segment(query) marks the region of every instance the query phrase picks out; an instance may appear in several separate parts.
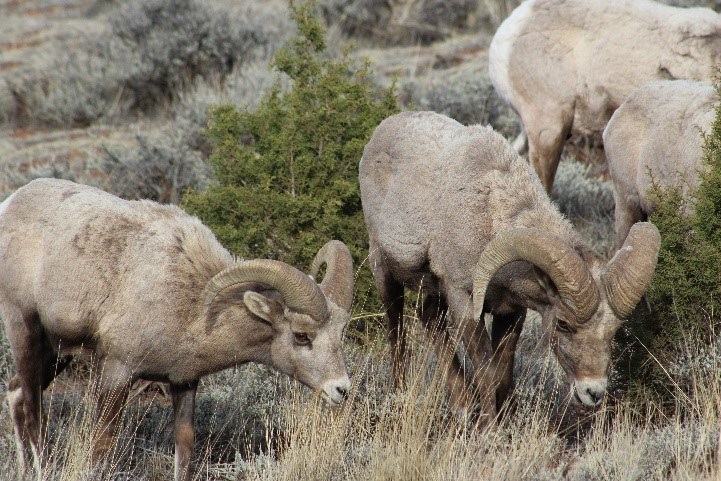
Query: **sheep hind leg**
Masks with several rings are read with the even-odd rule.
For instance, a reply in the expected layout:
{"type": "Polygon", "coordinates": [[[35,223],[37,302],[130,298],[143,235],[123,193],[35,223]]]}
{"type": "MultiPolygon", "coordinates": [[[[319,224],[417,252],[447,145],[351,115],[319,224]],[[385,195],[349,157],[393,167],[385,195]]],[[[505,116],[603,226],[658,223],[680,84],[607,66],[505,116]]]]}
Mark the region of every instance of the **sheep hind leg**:
{"type": "Polygon", "coordinates": [[[42,391],[52,379],[53,363],[47,360],[54,359],[53,352],[36,312],[23,312],[19,309],[6,307],[3,311],[5,318],[6,331],[18,372],[11,380],[8,392],[8,402],[14,425],[18,450],[18,466],[23,472],[28,468],[29,454],[31,454],[34,467],[39,478],[41,478],[44,461],[45,431],[44,417],[42,411],[42,391]]]}
{"type": "MultiPolygon", "coordinates": [[[[28,465],[28,454],[32,456],[35,469],[40,473],[42,461],[40,451],[43,445],[42,439],[46,429],[46,421],[41,413],[41,421],[39,426],[40,436],[34,447],[26,424],[24,391],[21,385],[21,380],[19,376],[15,376],[9,381],[7,399],[9,409],[13,423],[16,440],[17,456],[17,461],[20,472],[24,472],[28,465]]],[[[57,374],[63,371],[70,361],[70,357],[59,358],[49,348],[45,353],[41,373],[41,393],[48,387],[57,374]]]]}
{"type": "Polygon", "coordinates": [[[456,355],[455,345],[448,332],[447,317],[448,307],[440,295],[429,294],[424,297],[420,318],[427,334],[432,342],[439,360],[439,364],[445,368],[445,381],[449,396],[449,406],[455,417],[464,421],[469,418],[473,405],[473,396],[464,374],[464,370],[456,355]]]}
{"type": "Polygon", "coordinates": [[[405,375],[407,355],[406,348],[406,336],[403,316],[404,300],[404,287],[394,279],[385,263],[379,250],[371,239],[370,256],[370,264],[375,283],[385,309],[387,332],[393,364],[394,385],[396,389],[402,389],[405,385],[405,375]]]}
{"type": "Polygon", "coordinates": [[[179,385],[170,384],[170,395],[172,400],[174,417],[175,457],[175,481],[190,481],[192,478],[192,467],[191,462],[194,446],[194,418],[195,398],[198,382],[195,381],[190,383],[179,385]]]}
{"type": "Polygon", "coordinates": [[[14,376],[10,381],[8,386],[7,397],[8,406],[12,421],[15,435],[18,475],[24,473],[27,467],[28,453],[27,447],[29,443],[29,437],[27,431],[24,410],[24,399],[19,376],[14,376]]]}

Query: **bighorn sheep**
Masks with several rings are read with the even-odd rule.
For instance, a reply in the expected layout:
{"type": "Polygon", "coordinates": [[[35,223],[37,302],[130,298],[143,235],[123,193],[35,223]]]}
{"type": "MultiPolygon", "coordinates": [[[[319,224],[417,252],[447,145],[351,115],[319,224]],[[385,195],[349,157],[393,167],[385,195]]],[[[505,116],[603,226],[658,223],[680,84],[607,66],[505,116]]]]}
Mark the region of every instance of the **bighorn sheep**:
{"type": "Polygon", "coordinates": [[[132,380],[139,378],[169,382],[174,414],[175,454],[175,479],[190,479],[194,432],[194,402],[199,378],[208,374],[249,361],[267,364],[322,392],[329,404],[342,402],[351,386],[342,355],[342,330],[349,317],[353,286],[352,260],[346,245],[332,240],[320,250],[312,266],[312,276],[326,263],[326,274],[319,286],[311,277],[282,262],[262,259],[237,262],[204,225],[178,208],[147,201],[126,201],[94,188],[60,180],[38,179],[19,189],[0,205],[0,309],[18,373],[10,381],[7,395],[18,442],[18,462],[24,467],[30,450],[37,470],[42,470],[43,455],[41,393],[70,360],[66,356],[81,351],[93,351],[97,369],[98,420],[93,457],[102,456],[112,444],[119,415],[132,380]]]}
{"type": "Polygon", "coordinates": [[[385,119],[376,129],[364,151],[359,170],[362,203],[370,240],[370,265],[386,311],[396,381],[402,379],[405,350],[402,318],[404,287],[424,292],[421,320],[447,364],[451,407],[463,413],[474,400],[471,387],[479,393],[481,413],[493,415],[503,404],[511,389],[513,358],[516,344],[528,308],[540,312],[544,326],[552,331],[552,346],[572,385],[575,400],[592,407],[600,403],[606,388],[612,336],[642,295],[654,269],[660,242],[656,227],[645,222],[635,225],[624,248],[608,263],[592,252],[552,203],[531,168],[501,136],[489,127],[466,127],[447,117],[431,112],[404,112],[385,119]],[[450,337],[443,315],[449,310],[451,327],[458,329],[474,367],[472,387],[465,382],[461,366],[449,348],[450,337]],[[490,339],[482,321],[484,312],[492,314],[490,339]],[[473,309],[468,308],[472,293],[473,309]]]}
{"type": "Polygon", "coordinates": [[[528,140],[528,155],[546,190],[550,192],[564,143],[571,131],[598,137],[615,110],[635,88],[654,80],[689,79],[711,83],[715,66],[721,65],[721,16],[706,8],[680,8],[662,5],[648,0],[527,0],[514,10],[498,29],[489,48],[489,75],[498,93],[509,102],[520,115],[528,140]]]}
{"type": "Polygon", "coordinates": [[[662,188],[679,187],[684,197],[699,184],[698,170],[702,167],[703,144],[702,131],[709,132],[715,117],[715,104],[720,100],[714,87],[697,82],[678,80],[651,82],[634,91],[614,113],[603,133],[603,138],[609,170],[614,184],[616,245],[620,247],[633,224],[647,218],[655,209],[655,200],[651,194],[653,183],[662,188]]]}

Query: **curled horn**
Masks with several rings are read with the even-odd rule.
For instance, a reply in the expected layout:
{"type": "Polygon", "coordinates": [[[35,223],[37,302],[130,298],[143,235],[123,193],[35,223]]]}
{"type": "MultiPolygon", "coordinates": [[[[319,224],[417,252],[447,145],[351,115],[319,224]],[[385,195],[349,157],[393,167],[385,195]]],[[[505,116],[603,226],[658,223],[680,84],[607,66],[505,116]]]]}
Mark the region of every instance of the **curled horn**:
{"type": "Polygon", "coordinates": [[[500,268],[512,262],[521,260],[529,262],[544,271],[554,283],[564,304],[577,317],[573,321],[583,323],[590,319],[597,309],[600,301],[600,296],[595,282],[589,269],[573,248],[557,236],[548,232],[533,228],[518,228],[505,231],[494,237],[482,253],[473,277],[473,297],[474,319],[481,317],[486,289],[492,278],[500,268]]]}
{"type": "Polygon", "coordinates": [[[202,296],[203,302],[203,314],[207,314],[216,296],[223,290],[232,286],[244,283],[253,282],[265,284],[280,292],[287,306],[294,311],[309,315],[322,323],[328,319],[329,315],[325,298],[318,285],[304,273],[287,264],[279,261],[264,259],[255,260],[243,261],[225,269],[210,279],[206,285],[202,296]]]}
{"type": "Polygon", "coordinates": [[[650,281],[656,266],[661,241],[659,232],[653,224],[646,222],[640,222],[633,225],[622,247],[609,262],[600,275],[601,283],[605,291],[607,301],[616,316],[621,319],[627,318],[640,300],[650,281]]]}
{"type": "Polygon", "coordinates": [[[351,254],[346,245],[340,241],[336,240],[331,240],[324,245],[317,253],[310,267],[310,275],[315,279],[321,267],[325,264],[327,265],[326,271],[323,280],[320,284],[320,288],[327,298],[349,313],[352,303],[354,279],[353,264],[351,254]]]}

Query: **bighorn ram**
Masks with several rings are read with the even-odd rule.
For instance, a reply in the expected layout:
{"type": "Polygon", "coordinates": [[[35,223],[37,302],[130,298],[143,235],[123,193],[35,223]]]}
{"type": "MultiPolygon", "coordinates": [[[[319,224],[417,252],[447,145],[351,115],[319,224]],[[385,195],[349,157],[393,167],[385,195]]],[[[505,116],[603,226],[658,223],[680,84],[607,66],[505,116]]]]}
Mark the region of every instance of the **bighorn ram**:
{"type": "Polygon", "coordinates": [[[614,111],[635,88],[654,80],[689,79],[711,83],[715,66],[721,65],[721,16],[706,8],[679,8],[662,5],[648,0],[527,0],[514,10],[498,29],[489,48],[489,75],[496,89],[514,108],[520,116],[528,139],[529,157],[546,190],[550,192],[564,142],[572,131],[599,137],[614,111]]]}
{"type": "MultiPolygon", "coordinates": [[[[545,327],[552,331],[552,346],[572,385],[576,400],[590,407],[600,403],[606,389],[612,336],[642,295],[654,269],[660,241],[657,229],[649,223],[636,224],[623,249],[608,263],[592,252],[550,200],[531,168],[501,136],[488,127],[466,127],[447,117],[430,112],[404,112],[383,120],[365,147],[359,170],[362,203],[370,240],[370,261],[373,275],[385,306],[397,382],[402,379],[405,351],[402,316],[404,288],[421,289],[425,296],[420,317],[441,355],[449,352],[450,335],[442,315],[449,310],[451,327],[458,329],[474,366],[473,387],[480,395],[481,413],[493,415],[503,404],[511,388],[514,351],[528,308],[540,312],[545,327]],[[490,339],[482,321],[484,313],[492,314],[490,339]],[[472,295],[473,309],[468,305],[472,295]]],[[[473,398],[456,357],[447,356],[451,407],[463,413],[473,398]]]]}
{"type": "Polygon", "coordinates": [[[62,180],[40,179],[27,184],[0,205],[0,308],[18,373],[10,380],[7,396],[18,442],[18,462],[24,467],[30,450],[38,472],[43,465],[42,392],[69,361],[67,356],[82,350],[93,351],[97,366],[98,422],[93,456],[103,455],[112,444],[119,415],[132,380],[139,378],[169,382],[174,414],[175,453],[175,479],[190,479],[194,432],[194,401],[200,377],[248,361],[265,363],[321,392],[332,405],[343,401],[350,387],[341,348],[343,326],[349,318],[353,282],[352,261],[346,245],[334,240],[323,246],[313,264],[313,276],[322,264],[328,264],[325,277],[319,286],[311,277],[282,262],[271,260],[236,261],[204,225],[178,208],[147,201],[126,201],[96,189],[62,180]]]}
{"type": "Polygon", "coordinates": [[[662,188],[679,187],[683,196],[688,196],[688,191],[698,187],[699,181],[698,170],[702,168],[703,142],[701,131],[709,132],[715,116],[715,104],[720,100],[713,86],[691,81],[678,80],[651,82],[634,91],[614,113],[603,133],[604,146],[610,173],[614,184],[616,243],[618,248],[622,245],[632,225],[647,218],[655,209],[655,200],[651,194],[653,183],[662,188]]]}

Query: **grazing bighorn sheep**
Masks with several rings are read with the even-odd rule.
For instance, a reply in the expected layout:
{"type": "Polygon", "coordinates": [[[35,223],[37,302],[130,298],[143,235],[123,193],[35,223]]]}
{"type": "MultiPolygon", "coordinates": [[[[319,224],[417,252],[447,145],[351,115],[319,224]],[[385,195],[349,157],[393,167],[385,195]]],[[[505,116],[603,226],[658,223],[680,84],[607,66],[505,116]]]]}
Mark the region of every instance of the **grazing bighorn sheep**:
{"type": "Polygon", "coordinates": [[[420,318],[440,353],[448,363],[448,383],[451,407],[463,413],[473,399],[460,365],[449,347],[451,339],[443,314],[449,310],[451,327],[458,329],[474,367],[473,382],[483,414],[494,415],[503,404],[511,389],[513,360],[516,343],[528,308],[540,312],[544,326],[552,332],[552,346],[572,385],[575,400],[592,407],[600,403],[606,389],[612,336],[640,299],[654,270],[660,242],[658,232],[651,223],[636,224],[624,248],[608,263],[592,252],[552,203],[531,168],[501,136],[489,127],[466,127],[447,117],[431,112],[404,112],[385,119],[377,128],[365,148],[359,170],[362,203],[370,240],[370,266],[386,310],[396,381],[402,380],[405,351],[402,316],[404,288],[421,289],[425,295],[420,318]],[[490,338],[483,326],[483,313],[493,314],[490,338]],[[468,307],[473,294],[473,311],[468,307]]]}
{"type": "Polygon", "coordinates": [[[94,188],[60,180],[40,179],[27,184],[0,205],[0,308],[18,373],[10,380],[7,395],[19,445],[18,462],[24,467],[29,449],[39,473],[42,468],[43,434],[41,408],[42,391],[77,351],[93,351],[99,375],[97,380],[98,412],[94,457],[104,455],[116,434],[117,421],[131,382],[138,378],[169,382],[174,414],[175,452],[175,479],[190,479],[194,432],[194,407],[197,384],[202,376],[249,361],[267,364],[320,391],[330,404],[343,402],[350,387],[341,349],[343,325],[348,321],[353,287],[352,259],[346,245],[333,240],[321,249],[313,264],[312,276],[323,263],[329,265],[320,286],[311,277],[282,262],[271,260],[236,261],[203,224],[178,208],[147,201],[126,201],[94,188]]]}
{"type": "Polygon", "coordinates": [[[620,248],[633,224],[647,218],[654,211],[656,200],[652,194],[653,184],[661,188],[676,187],[681,189],[682,196],[687,197],[690,190],[697,189],[699,182],[698,170],[702,168],[703,142],[701,131],[708,132],[715,117],[715,104],[720,100],[713,86],[691,81],[678,80],[651,82],[634,91],[614,113],[603,133],[603,138],[608,165],[614,186],[616,245],[620,248]]]}
{"type": "Polygon", "coordinates": [[[528,155],[546,190],[550,193],[564,142],[572,131],[598,137],[615,110],[635,88],[654,80],[689,79],[711,83],[715,66],[721,65],[721,16],[706,8],[679,8],[662,5],[648,0],[527,0],[514,10],[498,29],[489,48],[489,75],[498,93],[509,102],[520,115],[528,140],[528,155]]]}

